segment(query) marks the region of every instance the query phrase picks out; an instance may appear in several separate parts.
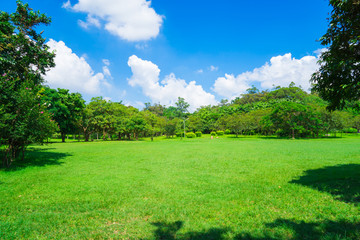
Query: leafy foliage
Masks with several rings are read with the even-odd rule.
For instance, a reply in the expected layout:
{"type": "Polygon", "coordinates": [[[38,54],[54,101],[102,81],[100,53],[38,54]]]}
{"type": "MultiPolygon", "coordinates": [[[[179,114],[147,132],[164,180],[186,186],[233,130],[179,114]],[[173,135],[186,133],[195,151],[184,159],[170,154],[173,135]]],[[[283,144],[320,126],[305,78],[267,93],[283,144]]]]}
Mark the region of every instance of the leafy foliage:
{"type": "Polygon", "coordinates": [[[43,81],[42,76],[49,68],[54,66],[54,54],[49,52],[41,33],[37,33],[36,30],[40,24],[49,25],[50,19],[46,15],[35,12],[27,5],[17,0],[17,8],[16,12],[11,14],[4,12],[0,12],[0,114],[1,112],[0,120],[1,144],[5,145],[3,161],[3,166],[8,166],[18,157],[21,152],[24,157],[24,152],[30,143],[43,143],[44,139],[50,136],[55,127],[45,106],[41,105],[41,84],[43,81]]]}
{"type": "Polygon", "coordinates": [[[66,134],[74,132],[77,127],[77,122],[80,120],[82,111],[85,107],[85,102],[82,97],[79,93],[69,93],[69,90],[63,89],[58,88],[57,90],[48,88],[44,88],[42,92],[42,100],[43,104],[47,106],[48,110],[53,116],[54,120],[58,123],[60,134],[61,132],[62,141],[65,142],[65,138],[66,134]]]}
{"type": "Polygon", "coordinates": [[[186,133],[186,137],[189,138],[196,138],[197,137],[195,133],[191,132],[187,132],[189,133],[186,133]]]}
{"type": "Polygon", "coordinates": [[[330,0],[330,4],[333,8],[327,33],[320,39],[321,44],[329,48],[321,54],[320,61],[320,69],[313,75],[312,80],[314,84],[313,90],[319,93],[321,97],[329,102],[329,109],[333,110],[342,108],[346,105],[346,100],[358,100],[360,97],[360,70],[359,66],[360,62],[360,2],[357,0],[330,0]]]}

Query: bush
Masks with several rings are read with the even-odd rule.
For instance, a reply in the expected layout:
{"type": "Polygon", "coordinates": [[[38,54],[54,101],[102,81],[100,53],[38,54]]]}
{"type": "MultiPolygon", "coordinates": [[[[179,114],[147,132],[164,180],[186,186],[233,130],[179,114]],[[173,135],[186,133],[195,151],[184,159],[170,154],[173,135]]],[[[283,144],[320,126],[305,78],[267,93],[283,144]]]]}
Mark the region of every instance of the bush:
{"type": "Polygon", "coordinates": [[[342,130],[344,131],[342,132],[349,133],[357,133],[358,132],[357,129],[353,128],[347,128],[342,130]]]}
{"type": "Polygon", "coordinates": [[[231,134],[231,131],[228,129],[226,129],[225,132],[226,135],[231,134]]]}
{"type": "Polygon", "coordinates": [[[186,137],[189,138],[195,138],[196,136],[196,134],[192,132],[188,132],[190,133],[186,133],[186,137]]]}
{"type": "Polygon", "coordinates": [[[196,132],[195,133],[196,137],[201,137],[202,136],[202,132],[198,131],[196,132]]]}
{"type": "Polygon", "coordinates": [[[223,136],[224,135],[224,131],[218,131],[215,133],[219,136],[223,136]]]}
{"type": "Polygon", "coordinates": [[[176,137],[184,137],[184,133],[182,132],[180,133],[176,133],[176,137]]]}
{"type": "Polygon", "coordinates": [[[61,139],[61,134],[59,133],[54,133],[51,138],[56,139],[61,139]]]}
{"type": "Polygon", "coordinates": [[[210,134],[212,135],[210,136],[216,136],[216,132],[214,131],[213,130],[210,134]]]}

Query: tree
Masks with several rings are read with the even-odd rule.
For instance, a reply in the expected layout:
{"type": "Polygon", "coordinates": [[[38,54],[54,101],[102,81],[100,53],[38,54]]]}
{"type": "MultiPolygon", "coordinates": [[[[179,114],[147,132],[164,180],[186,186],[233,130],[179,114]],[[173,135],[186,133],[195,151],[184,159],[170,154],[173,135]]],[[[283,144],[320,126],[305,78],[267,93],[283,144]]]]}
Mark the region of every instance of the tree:
{"type": "Polygon", "coordinates": [[[77,125],[82,132],[84,136],[85,140],[85,142],[88,142],[92,133],[94,130],[94,126],[92,120],[94,116],[92,108],[91,110],[88,105],[81,111],[81,112],[77,122],[77,125]]]}
{"type": "Polygon", "coordinates": [[[144,117],[150,128],[151,141],[154,141],[155,129],[158,123],[158,117],[153,113],[147,110],[148,111],[143,112],[144,117]]]}
{"type": "Polygon", "coordinates": [[[360,130],[360,115],[358,115],[356,116],[352,119],[352,127],[356,128],[359,134],[360,130]]]}
{"type": "Polygon", "coordinates": [[[329,102],[328,108],[331,110],[343,108],[347,100],[358,100],[360,97],[360,36],[360,0],[330,0],[330,4],[333,8],[330,19],[329,27],[326,34],[320,39],[321,44],[329,48],[321,54],[319,62],[320,66],[319,70],[313,74],[311,81],[314,83],[313,91],[318,92],[321,97],[329,102]]]}
{"type": "Polygon", "coordinates": [[[290,135],[295,140],[295,133],[299,132],[299,131],[304,129],[304,124],[307,110],[305,106],[301,104],[293,102],[284,102],[276,106],[276,107],[270,115],[270,119],[275,127],[280,130],[282,134],[286,135],[290,135]]]}
{"type": "Polygon", "coordinates": [[[145,107],[144,110],[147,110],[159,116],[163,116],[164,115],[165,107],[166,106],[164,106],[159,103],[157,104],[156,102],[152,107],[150,103],[145,103],[145,107]]]}
{"type": "Polygon", "coordinates": [[[20,154],[25,152],[27,146],[31,143],[41,143],[50,135],[55,126],[46,110],[44,106],[40,104],[41,98],[40,93],[43,80],[42,75],[54,65],[54,54],[48,51],[48,47],[45,43],[45,39],[36,30],[42,24],[48,25],[50,22],[50,18],[39,12],[35,12],[27,5],[17,0],[17,8],[16,12],[11,14],[4,12],[0,12],[0,114],[1,112],[0,120],[1,144],[5,145],[4,152],[3,165],[8,167],[20,154]]]}
{"type": "Polygon", "coordinates": [[[177,108],[173,107],[174,106],[169,106],[169,107],[164,109],[163,116],[164,116],[169,119],[173,119],[177,117],[178,113],[177,112],[177,108]]]}
{"type": "Polygon", "coordinates": [[[141,113],[137,113],[135,114],[134,114],[128,118],[127,119],[126,124],[125,126],[128,132],[133,133],[134,136],[136,140],[138,140],[139,134],[149,129],[149,127],[146,121],[142,115],[141,113]]]}
{"type": "Polygon", "coordinates": [[[107,136],[107,134],[111,131],[115,131],[116,123],[116,119],[114,115],[114,109],[112,103],[109,101],[107,101],[101,97],[96,97],[91,99],[91,101],[88,106],[89,108],[93,112],[93,116],[91,122],[93,124],[95,131],[99,132],[103,132],[102,133],[103,140],[106,140],[107,136]]]}
{"type": "Polygon", "coordinates": [[[233,115],[228,117],[226,121],[227,123],[227,128],[229,129],[236,134],[236,138],[242,132],[244,128],[243,123],[241,118],[242,118],[241,114],[237,113],[239,114],[233,114],[233,115]]]}
{"type": "Polygon", "coordinates": [[[168,138],[174,136],[176,132],[177,124],[178,126],[179,119],[175,118],[171,120],[168,120],[165,124],[164,129],[165,133],[168,138]]]}
{"type": "Polygon", "coordinates": [[[66,142],[65,141],[66,134],[73,133],[76,131],[78,122],[81,117],[82,111],[85,107],[85,102],[82,98],[81,94],[77,93],[71,93],[66,89],[62,89],[58,88],[57,90],[49,88],[44,88],[44,90],[42,93],[42,102],[48,106],[48,111],[53,114],[53,118],[58,124],[60,133],[61,133],[62,142],[66,142]]]}
{"type": "Polygon", "coordinates": [[[190,105],[186,102],[184,98],[178,97],[178,99],[176,103],[175,102],[177,111],[177,117],[182,118],[184,118],[186,113],[188,112],[188,109],[190,105]]]}

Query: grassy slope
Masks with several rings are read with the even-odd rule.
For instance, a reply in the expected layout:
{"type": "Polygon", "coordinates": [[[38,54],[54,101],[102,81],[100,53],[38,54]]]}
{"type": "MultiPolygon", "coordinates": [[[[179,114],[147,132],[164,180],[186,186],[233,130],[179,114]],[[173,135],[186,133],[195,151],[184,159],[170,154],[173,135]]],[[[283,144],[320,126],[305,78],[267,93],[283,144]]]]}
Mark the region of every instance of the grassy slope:
{"type": "Polygon", "coordinates": [[[0,239],[25,238],[47,238],[51,239],[80,238],[153,239],[343,239],[360,239],[360,157],[359,138],[304,140],[289,140],[250,138],[228,138],[212,139],[205,137],[198,139],[127,142],[57,143],[42,147],[34,147],[28,155],[29,161],[9,171],[0,170],[0,239]]]}

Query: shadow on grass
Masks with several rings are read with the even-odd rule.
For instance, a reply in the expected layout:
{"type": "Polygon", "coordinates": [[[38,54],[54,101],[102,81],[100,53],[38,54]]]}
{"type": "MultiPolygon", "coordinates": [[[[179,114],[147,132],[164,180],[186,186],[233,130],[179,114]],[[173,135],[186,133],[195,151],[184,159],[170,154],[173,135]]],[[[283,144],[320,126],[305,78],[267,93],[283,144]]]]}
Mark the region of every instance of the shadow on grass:
{"type": "Polygon", "coordinates": [[[203,240],[212,240],[223,239],[223,234],[224,234],[229,231],[227,229],[213,228],[203,232],[196,232],[178,233],[178,232],[182,227],[184,222],[180,221],[175,221],[177,222],[170,223],[158,222],[152,223],[152,225],[157,227],[157,228],[154,232],[154,236],[150,239],[165,240],[198,240],[196,239],[203,240]]]}
{"type": "MultiPolygon", "coordinates": [[[[289,239],[298,240],[307,239],[311,240],[324,239],[360,239],[360,223],[352,223],[347,220],[343,220],[335,221],[327,220],[318,222],[314,222],[294,221],[286,219],[278,219],[272,223],[266,224],[267,227],[271,228],[272,232],[287,232],[293,235],[289,238],[283,236],[283,239],[289,239]]],[[[271,239],[278,239],[277,237],[271,239]]]]}
{"type": "Polygon", "coordinates": [[[347,164],[345,165],[330,166],[324,168],[309,170],[305,171],[305,174],[298,179],[292,181],[289,183],[294,183],[313,188],[322,192],[326,192],[332,194],[335,199],[349,203],[360,204],[360,164],[347,164]]]}
{"type": "Polygon", "coordinates": [[[223,240],[227,239],[236,240],[273,240],[278,239],[299,240],[306,239],[310,240],[325,239],[360,239],[360,224],[348,222],[347,220],[341,220],[337,222],[328,220],[317,222],[311,222],[307,223],[302,221],[294,221],[286,219],[278,219],[271,223],[265,224],[266,230],[258,235],[254,235],[248,232],[242,232],[235,235],[228,228],[214,228],[201,232],[195,232],[179,233],[179,231],[183,225],[183,221],[178,221],[171,223],[165,223],[161,222],[151,223],[158,228],[154,232],[154,236],[150,239],[165,240],[195,240],[199,239],[216,240],[223,240]]]}
{"type": "Polygon", "coordinates": [[[3,170],[8,171],[16,171],[29,167],[42,167],[50,165],[60,165],[64,163],[60,160],[67,157],[72,155],[66,153],[50,152],[47,151],[55,148],[30,148],[26,151],[24,160],[17,160],[13,162],[9,168],[6,168],[3,170]]]}

